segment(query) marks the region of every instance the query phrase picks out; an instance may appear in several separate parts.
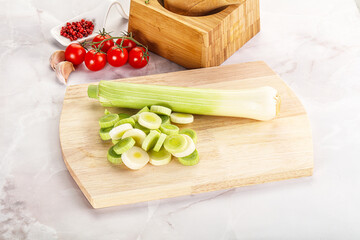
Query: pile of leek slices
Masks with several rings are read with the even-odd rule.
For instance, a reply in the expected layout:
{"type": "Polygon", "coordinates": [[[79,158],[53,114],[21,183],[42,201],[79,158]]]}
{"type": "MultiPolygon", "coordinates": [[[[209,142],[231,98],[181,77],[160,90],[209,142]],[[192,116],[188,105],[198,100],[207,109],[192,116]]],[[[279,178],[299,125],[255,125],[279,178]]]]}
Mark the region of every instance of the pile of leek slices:
{"type": "Polygon", "coordinates": [[[199,155],[195,145],[197,140],[197,135],[195,131],[191,129],[180,129],[174,124],[188,124],[194,121],[193,115],[182,113],[173,113],[171,109],[163,106],[155,105],[149,107],[145,107],[135,114],[131,116],[125,113],[114,114],[105,109],[105,115],[99,119],[100,130],[99,132],[101,139],[105,141],[110,140],[115,144],[108,150],[107,157],[108,161],[115,165],[123,164],[130,169],[135,170],[143,168],[148,163],[158,166],[167,164],[171,161],[173,156],[177,158],[180,163],[187,166],[196,165],[199,161],[199,155]]]}

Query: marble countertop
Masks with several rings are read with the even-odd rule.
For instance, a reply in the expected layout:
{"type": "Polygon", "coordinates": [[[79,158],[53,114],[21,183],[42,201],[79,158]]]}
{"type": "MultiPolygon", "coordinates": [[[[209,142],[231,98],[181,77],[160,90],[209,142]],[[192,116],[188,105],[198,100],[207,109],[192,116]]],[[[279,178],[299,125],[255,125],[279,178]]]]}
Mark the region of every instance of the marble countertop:
{"type": "MultiPolygon", "coordinates": [[[[226,61],[223,65],[251,61],[263,60],[283,78],[301,99],[309,115],[313,133],[315,170],[312,177],[297,179],[227,190],[102,209],[92,209],[65,167],[60,148],[58,128],[65,87],[56,81],[55,75],[48,65],[49,54],[61,47],[49,36],[49,30],[61,22],[96,6],[100,0],[79,1],[69,0],[57,1],[32,0],[2,1],[0,12],[0,115],[0,239],[215,239],[360,239],[360,15],[355,0],[301,0],[295,1],[261,0],[261,32],[226,61]]],[[[113,70],[109,67],[99,73],[89,73],[83,66],[70,75],[69,84],[96,82],[100,79],[111,79],[183,70],[181,66],[153,54],[150,64],[145,69],[135,70],[128,66],[113,70]]],[[[116,24],[126,28],[126,21],[120,20],[116,24]]]]}

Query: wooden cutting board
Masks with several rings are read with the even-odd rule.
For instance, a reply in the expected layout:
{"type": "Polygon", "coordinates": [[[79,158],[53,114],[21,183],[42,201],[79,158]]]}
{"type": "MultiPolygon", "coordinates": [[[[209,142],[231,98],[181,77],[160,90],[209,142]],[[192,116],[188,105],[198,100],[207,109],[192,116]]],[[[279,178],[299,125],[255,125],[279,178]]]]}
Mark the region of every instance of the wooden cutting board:
{"type": "MultiPolygon", "coordinates": [[[[197,130],[198,136],[197,148],[200,155],[200,161],[198,165],[189,167],[181,165],[175,158],[166,166],[153,166],[149,164],[139,171],[128,170],[125,166],[113,166],[106,159],[107,151],[111,143],[102,141],[98,134],[98,119],[104,114],[104,109],[96,100],[87,98],[87,84],[71,86],[67,88],[60,120],[60,140],[65,163],[70,173],[90,203],[95,208],[99,208],[178,196],[268,182],[313,175],[313,150],[311,132],[308,118],[304,108],[292,90],[263,62],[252,62],[240,64],[146,76],[116,80],[137,83],[205,88],[236,89],[257,87],[267,85],[278,89],[282,100],[280,115],[275,120],[264,122],[247,119],[196,115],[194,123],[185,126],[197,130]]],[[[133,113],[136,110],[124,109],[110,109],[110,111],[133,113]]]]}

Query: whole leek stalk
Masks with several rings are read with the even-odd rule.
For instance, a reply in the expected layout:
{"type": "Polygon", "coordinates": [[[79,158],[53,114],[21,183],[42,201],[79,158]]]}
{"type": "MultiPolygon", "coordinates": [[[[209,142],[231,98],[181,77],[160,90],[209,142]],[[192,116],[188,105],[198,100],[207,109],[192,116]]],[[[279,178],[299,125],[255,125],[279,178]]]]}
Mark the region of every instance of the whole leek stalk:
{"type": "Polygon", "coordinates": [[[261,120],[271,120],[278,114],[280,106],[280,98],[276,89],[266,86],[257,88],[233,90],[205,89],[165,86],[119,82],[105,81],[100,81],[98,85],[90,85],[88,88],[88,96],[99,100],[104,107],[118,107],[140,109],[146,106],[155,105],[161,105],[171,108],[174,112],[178,112],[195,114],[240,117],[261,120]]]}

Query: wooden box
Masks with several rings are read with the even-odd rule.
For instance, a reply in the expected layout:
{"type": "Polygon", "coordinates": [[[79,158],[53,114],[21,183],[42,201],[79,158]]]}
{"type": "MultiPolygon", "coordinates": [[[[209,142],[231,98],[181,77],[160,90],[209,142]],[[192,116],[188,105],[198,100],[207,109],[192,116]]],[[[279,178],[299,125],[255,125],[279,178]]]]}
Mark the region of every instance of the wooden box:
{"type": "Polygon", "coordinates": [[[249,40],[260,31],[260,26],[259,0],[245,0],[241,5],[231,5],[220,11],[211,15],[196,17],[183,16],[172,12],[165,9],[159,0],[151,0],[146,5],[144,0],[131,0],[129,24],[128,31],[133,33],[136,39],[148,46],[149,50],[187,68],[195,68],[217,66],[222,63],[249,40]]]}

